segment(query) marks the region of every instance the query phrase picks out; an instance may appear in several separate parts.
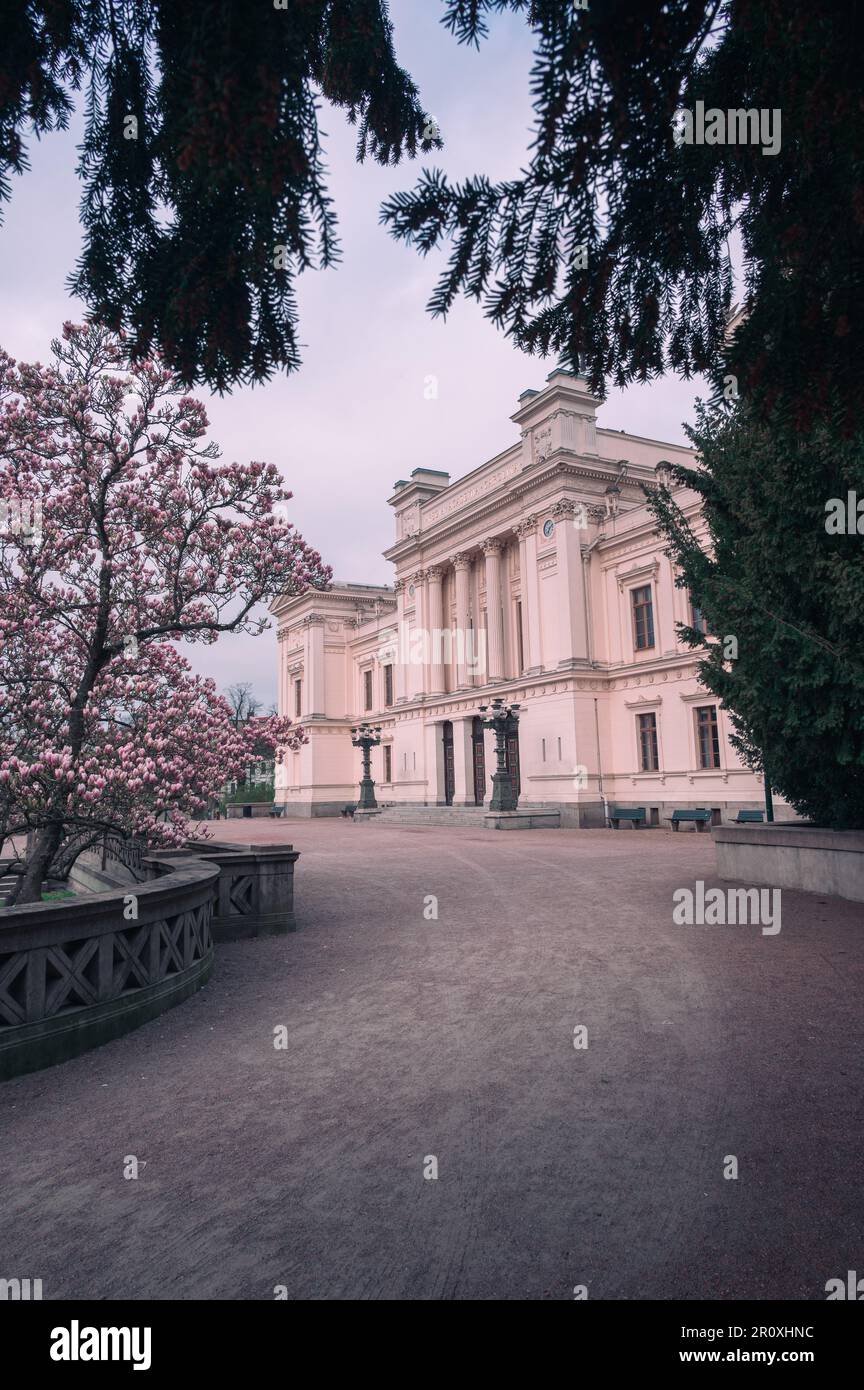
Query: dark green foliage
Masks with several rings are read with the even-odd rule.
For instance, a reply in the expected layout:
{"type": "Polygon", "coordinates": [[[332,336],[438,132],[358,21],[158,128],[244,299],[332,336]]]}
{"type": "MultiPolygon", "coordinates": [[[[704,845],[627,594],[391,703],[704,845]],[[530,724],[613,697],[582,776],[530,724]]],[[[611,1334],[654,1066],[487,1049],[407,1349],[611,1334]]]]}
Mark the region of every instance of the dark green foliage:
{"type": "Polygon", "coordinates": [[[229,805],[270,803],[274,802],[275,793],[273,784],[255,784],[239,786],[234,792],[225,794],[222,800],[222,809],[229,805]]]}
{"type": "Polygon", "coordinates": [[[649,501],[686,586],[705,615],[711,636],[706,640],[690,627],[683,632],[690,645],[706,649],[700,679],[728,708],[737,736],[732,740],[749,766],[761,769],[763,756],[773,784],[799,812],[819,824],[841,828],[864,827],[864,510],[861,534],[828,534],[825,504],[854,490],[864,503],[864,430],[842,438],[832,422],[818,425],[805,437],[773,420],[757,420],[745,409],[700,408],[697,428],[689,432],[705,469],[674,469],[676,477],[700,494],[708,535],[697,539],[674,497],[665,491],[649,493],[649,501]],[[723,662],[723,640],[731,636],[737,641],[737,658],[723,662]]]}
{"type": "Polygon", "coordinates": [[[452,242],[452,256],[428,307],[444,315],[460,293],[481,300],[489,317],[528,351],[560,355],[573,366],[584,358],[594,390],[650,378],[666,370],[709,373],[719,394],[725,372],[736,375],[742,396],[804,428],[840,403],[839,426],[854,430],[864,389],[864,173],[864,103],[861,99],[862,6],[830,0],[641,0],[592,0],[584,11],[568,0],[447,0],[447,23],[461,42],[480,42],[492,12],[522,11],[533,26],[536,48],[532,79],[536,125],[530,161],[517,179],[497,184],[480,175],[454,186],[438,171],[425,172],[414,192],[395,194],[381,209],[393,235],[425,252],[442,243],[452,242]],[[675,145],[672,123],[677,108],[693,110],[698,99],[708,108],[781,110],[781,150],[766,156],[760,144],[675,145]],[[725,359],[722,333],[732,294],[728,241],[737,228],[743,246],[748,316],[725,359]],[[587,267],[578,269],[579,246],[587,247],[587,267]]]}
{"type": "Polygon", "coordinates": [[[71,109],[70,91],[87,82],[86,135],[82,153],[84,250],[70,287],[85,300],[94,318],[127,331],[134,356],[158,348],[188,386],[201,380],[221,390],[235,381],[264,380],[278,367],[291,371],[300,364],[294,284],[297,273],[310,266],[331,266],[338,257],[334,213],[326,189],[318,124],[319,94],[344,109],[358,132],[357,153],[387,164],[439,145],[410,78],[396,63],[386,0],[291,0],[280,10],[269,0],[216,0],[202,5],[171,0],[46,0],[42,3],[3,4],[0,70],[0,172],[27,168],[19,130],[32,121],[39,132],[66,126],[71,109]],[[126,137],[128,115],[137,118],[137,138],[126,137]]]}

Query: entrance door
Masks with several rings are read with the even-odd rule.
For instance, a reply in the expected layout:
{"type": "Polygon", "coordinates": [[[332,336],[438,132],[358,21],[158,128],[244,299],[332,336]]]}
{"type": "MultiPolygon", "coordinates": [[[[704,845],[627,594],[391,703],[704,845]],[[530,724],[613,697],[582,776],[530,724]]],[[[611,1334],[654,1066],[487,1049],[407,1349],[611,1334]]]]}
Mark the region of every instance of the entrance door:
{"type": "Polygon", "coordinates": [[[516,798],[521,795],[521,785],[519,759],[519,753],[518,730],[508,735],[506,739],[506,768],[511,778],[516,798]]]}
{"type": "Polygon", "coordinates": [[[453,727],[452,722],[447,721],[442,725],[444,761],[444,783],[445,805],[452,806],[455,793],[455,777],[454,754],[453,727]]]}
{"type": "Polygon", "coordinates": [[[486,794],[486,781],[485,758],[484,733],[482,722],[479,717],[475,717],[472,724],[472,745],[475,805],[483,806],[486,794]]]}

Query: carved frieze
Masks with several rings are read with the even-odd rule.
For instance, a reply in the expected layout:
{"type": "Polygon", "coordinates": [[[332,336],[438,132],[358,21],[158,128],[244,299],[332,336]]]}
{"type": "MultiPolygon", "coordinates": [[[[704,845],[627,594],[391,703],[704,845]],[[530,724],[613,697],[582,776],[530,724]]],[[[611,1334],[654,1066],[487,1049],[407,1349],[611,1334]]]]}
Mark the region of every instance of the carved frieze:
{"type": "Polygon", "coordinates": [[[503,466],[471,486],[461,487],[457,484],[447,490],[448,494],[444,500],[424,510],[423,522],[426,527],[430,527],[470,502],[483,497],[516,476],[520,470],[519,462],[511,462],[503,466]]]}

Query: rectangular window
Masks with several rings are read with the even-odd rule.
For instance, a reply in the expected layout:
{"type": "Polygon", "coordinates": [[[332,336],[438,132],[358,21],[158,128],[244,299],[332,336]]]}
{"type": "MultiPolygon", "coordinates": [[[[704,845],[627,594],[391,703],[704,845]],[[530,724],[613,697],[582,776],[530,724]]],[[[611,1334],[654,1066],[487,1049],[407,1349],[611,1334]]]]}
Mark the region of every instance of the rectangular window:
{"type": "Polygon", "coordinates": [[[294,711],[295,717],[300,717],[302,705],[302,682],[299,678],[294,681],[294,711]]]}
{"type": "Polygon", "coordinates": [[[364,711],[370,711],[373,709],[373,699],[372,670],[369,669],[364,672],[364,711]]]}
{"type": "Polygon", "coordinates": [[[652,712],[638,715],[637,720],[639,739],[641,772],[651,772],[659,770],[658,741],[657,737],[656,714],[652,712]]]}
{"type": "Polygon", "coordinates": [[[388,783],[392,782],[392,745],[384,745],[383,754],[384,752],[384,782],[388,783]]]}
{"type": "Polygon", "coordinates": [[[654,647],[654,627],[652,593],[650,585],[632,589],[631,594],[634,634],[634,643],[636,650],[646,650],[654,647]]]}
{"type": "Polygon", "coordinates": [[[698,707],[695,711],[697,741],[699,757],[699,767],[707,769],[720,767],[720,759],[719,736],[716,706],[712,705],[705,707],[698,707]]]}
{"type": "Polygon", "coordinates": [[[390,707],[393,703],[393,666],[389,664],[384,667],[385,691],[385,705],[390,707]]]}
{"type": "Polygon", "coordinates": [[[707,630],[707,625],[701,609],[695,602],[691,594],[690,599],[690,625],[701,634],[705,634],[707,630]]]}

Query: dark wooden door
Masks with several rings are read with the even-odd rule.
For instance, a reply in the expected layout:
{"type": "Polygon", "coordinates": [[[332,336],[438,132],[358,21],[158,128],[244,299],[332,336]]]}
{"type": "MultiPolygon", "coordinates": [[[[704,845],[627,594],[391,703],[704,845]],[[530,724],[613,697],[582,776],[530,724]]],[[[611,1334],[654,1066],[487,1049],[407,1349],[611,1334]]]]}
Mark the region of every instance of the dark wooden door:
{"type": "Polygon", "coordinates": [[[484,733],[482,722],[479,718],[474,718],[472,726],[472,743],[475,805],[483,806],[486,794],[486,779],[484,733]]]}
{"type": "Polygon", "coordinates": [[[508,735],[506,739],[506,768],[510,775],[517,798],[521,795],[521,784],[519,758],[519,750],[518,731],[508,735]]]}
{"type": "Polygon", "coordinates": [[[445,805],[452,806],[455,793],[455,776],[453,730],[452,722],[448,721],[443,724],[444,779],[445,805]]]}

